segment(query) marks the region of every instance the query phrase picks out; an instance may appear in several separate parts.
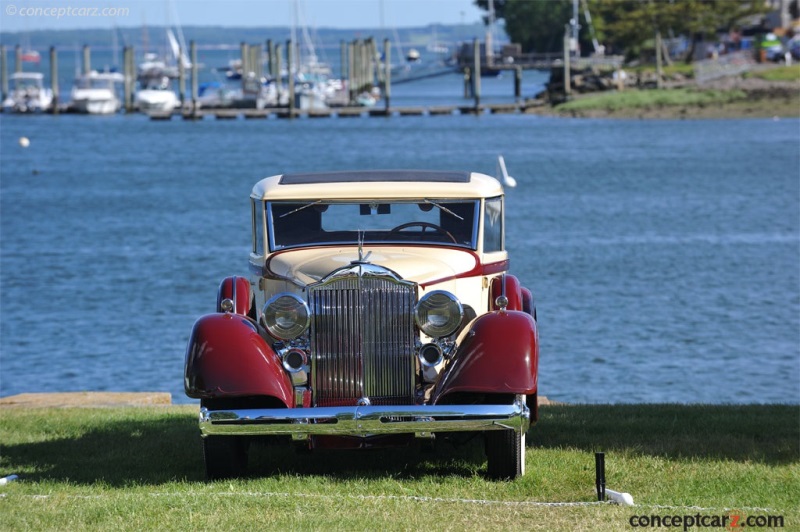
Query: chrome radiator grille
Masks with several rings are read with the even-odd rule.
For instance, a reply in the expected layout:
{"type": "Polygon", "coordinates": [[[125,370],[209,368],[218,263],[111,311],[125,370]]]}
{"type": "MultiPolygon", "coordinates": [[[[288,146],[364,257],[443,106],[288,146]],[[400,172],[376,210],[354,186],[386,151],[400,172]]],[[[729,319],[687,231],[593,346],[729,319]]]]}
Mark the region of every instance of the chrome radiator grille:
{"type": "Polygon", "coordinates": [[[372,404],[414,404],[414,335],[413,314],[416,292],[414,284],[387,277],[361,276],[354,273],[309,287],[309,305],[312,313],[311,340],[314,402],[318,406],[354,405],[361,397],[367,397],[372,404]]]}

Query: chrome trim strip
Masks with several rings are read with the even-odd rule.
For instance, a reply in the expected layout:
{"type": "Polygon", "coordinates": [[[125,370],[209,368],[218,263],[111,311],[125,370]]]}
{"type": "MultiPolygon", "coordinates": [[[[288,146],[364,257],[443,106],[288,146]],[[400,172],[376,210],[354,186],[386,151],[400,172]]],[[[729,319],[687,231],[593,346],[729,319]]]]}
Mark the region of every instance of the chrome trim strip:
{"type": "Polygon", "coordinates": [[[239,313],[238,305],[237,292],[237,287],[238,281],[237,276],[232,276],[232,290],[233,308],[233,312],[237,314],[239,313]]]}
{"type": "Polygon", "coordinates": [[[526,432],[530,425],[530,412],[525,402],[517,400],[513,405],[444,405],[321,407],[311,408],[277,409],[210,410],[201,407],[199,424],[202,435],[323,435],[358,436],[405,433],[435,432],[478,431],[510,429],[526,432]]]}

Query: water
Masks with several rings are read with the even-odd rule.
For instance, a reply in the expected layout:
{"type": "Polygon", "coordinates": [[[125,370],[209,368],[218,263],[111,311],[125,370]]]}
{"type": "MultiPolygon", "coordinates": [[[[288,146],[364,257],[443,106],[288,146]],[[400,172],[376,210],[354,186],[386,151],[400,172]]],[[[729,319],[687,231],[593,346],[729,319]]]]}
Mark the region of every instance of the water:
{"type": "Polygon", "coordinates": [[[470,169],[494,174],[497,155],[502,153],[519,186],[508,193],[507,239],[512,271],[535,292],[541,335],[540,393],[568,402],[800,402],[800,123],[796,120],[714,120],[688,121],[578,120],[516,115],[248,121],[152,122],[143,117],[2,116],[0,127],[0,394],[75,390],[170,391],[175,402],[188,402],[181,387],[185,345],[194,319],[214,308],[218,282],[227,275],[246,275],[250,238],[248,193],[257,179],[280,172],[380,168],[470,169]],[[32,140],[27,150],[17,144],[23,134],[32,140]]]}

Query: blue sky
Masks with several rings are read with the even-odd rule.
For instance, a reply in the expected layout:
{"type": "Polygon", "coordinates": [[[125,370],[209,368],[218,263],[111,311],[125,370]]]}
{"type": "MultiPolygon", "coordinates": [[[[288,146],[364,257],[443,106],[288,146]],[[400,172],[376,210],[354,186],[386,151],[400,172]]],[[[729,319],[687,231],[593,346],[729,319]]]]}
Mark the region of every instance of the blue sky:
{"type": "Polygon", "coordinates": [[[300,22],[313,27],[357,28],[362,27],[388,27],[423,26],[432,23],[452,24],[478,22],[482,13],[471,0],[210,0],[0,0],[0,28],[4,31],[20,31],[44,29],[110,28],[114,26],[130,26],[174,24],[178,21],[182,25],[259,26],[291,26],[295,4],[300,22]]]}

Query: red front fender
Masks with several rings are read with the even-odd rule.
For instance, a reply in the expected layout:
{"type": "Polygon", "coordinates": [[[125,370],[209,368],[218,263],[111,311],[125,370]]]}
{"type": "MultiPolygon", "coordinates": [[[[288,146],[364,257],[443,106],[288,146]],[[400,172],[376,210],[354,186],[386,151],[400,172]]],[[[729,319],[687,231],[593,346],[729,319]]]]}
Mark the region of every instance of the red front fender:
{"type": "Polygon", "coordinates": [[[293,389],[290,379],[282,367],[277,355],[258,333],[255,325],[245,317],[234,314],[227,313],[206,315],[197,320],[193,328],[187,349],[185,363],[185,389],[187,396],[195,398],[209,398],[255,396],[268,396],[276,398],[290,408],[294,407],[293,389]]]}
{"type": "Polygon", "coordinates": [[[472,324],[469,331],[463,335],[453,359],[437,385],[434,396],[434,403],[438,402],[445,396],[452,393],[535,394],[537,389],[538,353],[538,336],[535,322],[529,314],[521,311],[495,311],[478,317],[472,324]]]}

